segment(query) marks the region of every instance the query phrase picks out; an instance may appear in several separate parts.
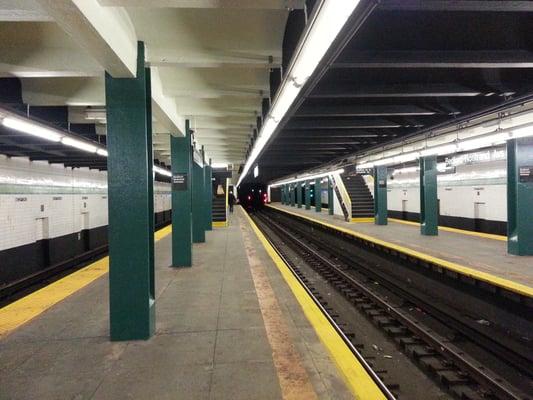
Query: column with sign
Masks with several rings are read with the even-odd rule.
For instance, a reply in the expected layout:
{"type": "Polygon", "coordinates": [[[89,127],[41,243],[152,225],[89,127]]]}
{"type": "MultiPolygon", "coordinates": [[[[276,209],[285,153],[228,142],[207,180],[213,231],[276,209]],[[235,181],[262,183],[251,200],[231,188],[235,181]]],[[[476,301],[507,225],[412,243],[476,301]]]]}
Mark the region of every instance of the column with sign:
{"type": "Polygon", "coordinates": [[[374,205],[375,225],[387,225],[388,221],[387,192],[387,166],[376,166],[374,169],[374,205]]]}
{"type": "Polygon", "coordinates": [[[516,255],[533,255],[533,138],[520,138],[507,141],[507,198],[508,220],[508,253],[516,255]]]}

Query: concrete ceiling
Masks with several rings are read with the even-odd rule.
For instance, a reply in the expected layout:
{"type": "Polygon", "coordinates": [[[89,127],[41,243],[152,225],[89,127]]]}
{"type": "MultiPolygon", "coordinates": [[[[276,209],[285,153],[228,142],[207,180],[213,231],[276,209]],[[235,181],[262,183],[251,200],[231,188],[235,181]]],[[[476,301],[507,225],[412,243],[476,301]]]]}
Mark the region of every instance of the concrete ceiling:
{"type": "MultiPolygon", "coordinates": [[[[83,122],[87,106],[105,109],[104,70],[116,77],[135,76],[136,41],[145,41],[147,65],[152,70],[152,100],[154,119],[153,125],[155,158],[170,164],[169,134],[183,135],[184,119],[190,119],[197,144],[205,146],[207,155],[219,163],[243,163],[252,131],[261,112],[261,100],[269,95],[269,70],[281,64],[283,34],[289,9],[303,7],[303,1],[295,0],[158,0],[0,0],[0,41],[3,45],[0,54],[0,77],[17,77],[21,79],[23,100],[31,106],[69,106],[71,121],[78,123],[83,122]]],[[[94,123],[95,119],[86,119],[86,123],[94,123]]],[[[99,124],[105,124],[105,119],[99,119],[99,124]]]]}

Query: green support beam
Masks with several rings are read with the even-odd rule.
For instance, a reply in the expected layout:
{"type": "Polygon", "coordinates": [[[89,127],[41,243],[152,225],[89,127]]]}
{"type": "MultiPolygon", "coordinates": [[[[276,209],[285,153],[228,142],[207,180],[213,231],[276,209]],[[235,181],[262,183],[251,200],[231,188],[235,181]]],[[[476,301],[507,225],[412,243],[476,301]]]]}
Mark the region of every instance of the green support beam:
{"type": "Polygon", "coordinates": [[[321,187],[321,178],[316,178],[315,181],[314,191],[315,203],[315,211],[317,212],[321,212],[322,206],[322,199],[321,192],[322,194],[321,187]]]}
{"type": "Polygon", "coordinates": [[[305,209],[308,210],[311,208],[311,181],[306,181],[305,184],[305,209]]]}
{"type": "Polygon", "coordinates": [[[207,170],[206,179],[207,200],[207,207],[208,221],[207,230],[211,231],[213,229],[212,222],[213,217],[212,212],[213,196],[213,186],[212,181],[213,177],[212,172],[212,159],[209,160],[209,165],[206,166],[207,170]]]}
{"type": "Polygon", "coordinates": [[[507,141],[507,199],[508,221],[508,253],[521,256],[528,255],[533,255],[533,138],[520,138],[507,141]]]}
{"type": "Polygon", "coordinates": [[[189,120],[185,121],[185,137],[180,137],[170,136],[171,148],[172,176],[172,267],[192,266],[192,223],[191,180],[192,154],[190,124],[189,120]]]}
{"type": "Polygon", "coordinates": [[[193,233],[193,243],[201,243],[205,242],[205,199],[205,188],[203,167],[198,164],[194,159],[194,154],[193,156],[193,162],[192,173],[193,177],[192,182],[192,211],[193,233]]]}
{"type": "Polygon", "coordinates": [[[334,195],[333,191],[332,178],[328,176],[328,214],[330,215],[334,215],[334,200],[333,195],[334,195]]]}
{"type": "Polygon", "coordinates": [[[283,184],[280,188],[281,200],[281,204],[284,205],[285,205],[285,187],[283,184]]]}
{"type": "Polygon", "coordinates": [[[208,231],[212,230],[212,217],[210,209],[210,205],[212,204],[212,200],[209,196],[209,188],[210,184],[209,167],[205,157],[205,149],[203,145],[201,149],[203,167],[202,171],[203,173],[203,181],[204,185],[203,194],[203,205],[204,225],[205,223],[204,230],[208,231]]]}
{"type": "Polygon", "coordinates": [[[107,123],[108,174],[109,256],[110,335],[112,341],[149,339],[155,330],[155,298],[153,276],[154,256],[153,249],[154,235],[152,151],[150,130],[151,120],[150,110],[151,98],[149,76],[144,65],[144,44],[139,41],[137,56],[137,77],[115,79],[106,73],[105,80],[107,123]]]}
{"type": "Polygon", "coordinates": [[[420,158],[420,222],[421,234],[431,236],[438,235],[438,209],[437,186],[437,156],[428,156],[420,158]]]}
{"type": "Polygon", "coordinates": [[[297,182],[296,187],[297,205],[298,208],[302,208],[303,198],[303,193],[302,182],[300,181],[301,182],[297,182]]]}
{"type": "Polygon", "coordinates": [[[290,198],[291,206],[293,207],[295,206],[295,202],[296,192],[295,185],[290,185],[290,198]]]}
{"type": "Polygon", "coordinates": [[[387,166],[378,166],[374,168],[374,205],[375,225],[387,225],[388,221],[387,196],[387,166]]]}

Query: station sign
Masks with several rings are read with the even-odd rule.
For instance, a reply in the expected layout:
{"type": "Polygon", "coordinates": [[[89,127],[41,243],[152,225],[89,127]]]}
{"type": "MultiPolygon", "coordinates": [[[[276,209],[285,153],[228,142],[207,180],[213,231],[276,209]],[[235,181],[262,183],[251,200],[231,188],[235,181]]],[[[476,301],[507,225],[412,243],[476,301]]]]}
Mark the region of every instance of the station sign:
{"type": "Polygon", "coordinates": [[[491,150],[475,152],[458,155],[455,155],[451,157],[446,157],[445,162],[447,167],[453,167],[461,165],[468,165],[486,162],[497,161],[502,160],[506,160],[506,151],[504,147],[499,149],[491,149],[491,150]]]}
{"type": "Polygon", "coordinates": [[[188,174],[186,173],[174,173],[171,180],[172,188],[173,191],[186,191],[188,187],[188,174]]]}

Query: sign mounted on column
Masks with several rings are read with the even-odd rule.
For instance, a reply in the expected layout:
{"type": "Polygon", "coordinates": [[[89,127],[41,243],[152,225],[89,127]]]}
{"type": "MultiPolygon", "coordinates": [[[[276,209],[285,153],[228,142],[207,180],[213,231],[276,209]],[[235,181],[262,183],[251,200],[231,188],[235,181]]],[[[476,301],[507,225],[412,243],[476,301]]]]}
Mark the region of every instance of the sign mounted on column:
{"type": "Polygon", "coordinates": [[[172,190],[181,191],[186,191],[188,188],[188,174],[186,173],[176,173],[172,175],[172,190]]]}

